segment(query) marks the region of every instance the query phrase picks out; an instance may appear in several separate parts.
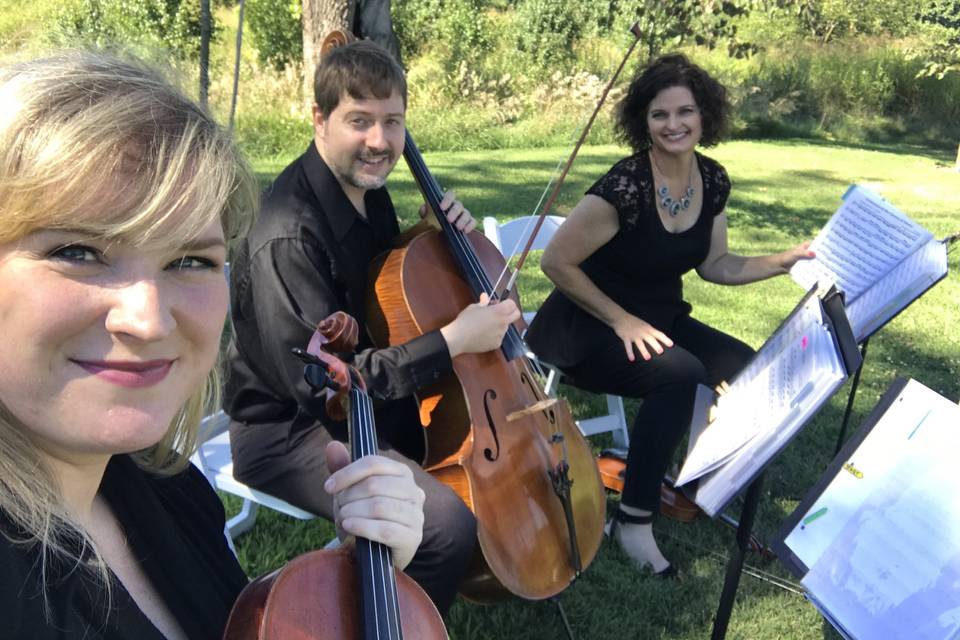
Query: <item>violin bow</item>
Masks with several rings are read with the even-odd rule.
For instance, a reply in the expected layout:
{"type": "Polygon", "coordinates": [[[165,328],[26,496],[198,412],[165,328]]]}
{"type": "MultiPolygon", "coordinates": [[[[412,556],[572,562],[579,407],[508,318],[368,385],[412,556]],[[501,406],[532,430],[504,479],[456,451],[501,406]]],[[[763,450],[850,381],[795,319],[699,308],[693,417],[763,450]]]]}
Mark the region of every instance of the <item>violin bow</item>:
{"type": "MultiPolygon", "coordinates": [[[[524,264],[528,254],[547,214],[553,205],[559,193],[565,179],[575,159],[610,91],[640,39],[642,35],[638,21],[629,28],[635,38],[604,90],[594,110],[590,116],[579,137],[560,175],[555,183],[551,193],[538,216],[535,226],[529,235],[523,250],[520,255],[513,273],[501,295],[496,295],[495,285],[493,299],[504,299],[509,295],[524,264]]],[[[503,275],[497,278],[497,286],[503,275]]]]}

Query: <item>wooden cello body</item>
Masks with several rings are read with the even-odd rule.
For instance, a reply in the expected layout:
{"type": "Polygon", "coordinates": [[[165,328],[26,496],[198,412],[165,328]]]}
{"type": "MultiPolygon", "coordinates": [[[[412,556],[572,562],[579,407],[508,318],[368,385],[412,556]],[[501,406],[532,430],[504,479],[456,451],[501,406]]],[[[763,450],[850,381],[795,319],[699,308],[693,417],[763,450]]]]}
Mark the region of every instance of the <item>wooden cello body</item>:
{"type": "MultiPolygon", "coordinates": [[[[426,441],[425,468],[457,493],[477,517],[479,546],[482,553],[459,591],[472,600],[491,601],[511,593],[529,599],[545,599],[562,591],[595,557],[602,538],[605,498],[591,450],[574,421],[565,402],[545,396],[526,356],[508,358],[502,348],[488,353],[459,355],[453,362],[454,374],[427,386],[417,394],[426,441]],[[565,481],[553,472],[568,464],[569,500],[566,505],[557,490],[565,481]]],[[[492,243],[479,233],[464,235],[453,229],[468,246],[451,246],[449,237],[442,231],[425,231],[373,264],[367,312],[368,332],[378,346],[398,345],[451,322],[463,308],[477,300],[479,291],[469,284],[455,255],[459,250],[471,253],[470,261],[495,278],[504,267],[504,259],[492,243]]],[[[422,181],[433,180],[414,171],[434,211],[439,210],[422,181]]],[[[413,168],[409,153],[417,150],[408,136],[406,155],[413,168]]]]}

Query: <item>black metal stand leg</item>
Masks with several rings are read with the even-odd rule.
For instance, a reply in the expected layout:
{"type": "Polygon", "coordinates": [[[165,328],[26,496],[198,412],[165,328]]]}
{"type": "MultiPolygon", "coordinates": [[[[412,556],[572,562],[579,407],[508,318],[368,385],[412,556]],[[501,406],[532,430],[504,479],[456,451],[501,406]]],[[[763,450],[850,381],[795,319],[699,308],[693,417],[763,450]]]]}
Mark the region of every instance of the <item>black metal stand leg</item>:
{"type": "Polygon", "coordinates": [[[863,341],[861,348],[861,353],[862,361],[860,367],[855,372],[842,423],[833,455],[836,456],[842,447],[851,414],[856,392],[859,384],[860,376],[864,366],[869,341],[869,337],[863,341]]]}
{"type": "Polygon", "coordinates": [[[576,640],[575,636],[570,625],[563,606],[558,595],[548,599],[555,604],[565,629],[567,636],[569,640],[576,640]]]}
{"type": "Polygon", "coordinates": [[[715,618],[711,640],[724,640],[743,568],[745,555],[749,548],[752,529],[759,503],[763,475],[762,474],[752,482],[746,493],[736,536],[736,545],[728,562],[724,584],[715,618]]]}

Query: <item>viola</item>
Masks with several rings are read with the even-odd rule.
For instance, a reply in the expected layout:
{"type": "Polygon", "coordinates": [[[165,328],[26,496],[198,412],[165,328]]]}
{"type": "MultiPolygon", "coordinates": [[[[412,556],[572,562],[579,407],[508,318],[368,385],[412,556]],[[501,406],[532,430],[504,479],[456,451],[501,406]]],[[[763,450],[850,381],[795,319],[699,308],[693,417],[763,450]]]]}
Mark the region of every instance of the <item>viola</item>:
{"type": "MultiPolygon", "coordinates": [[[[353,549],[319,550],[299,556],[278,570],[252,581],[241,593],[230,614],[224,640],[296,639],[301,640],[399,640],[403,638],[446,639],[447,635],[441,617],[430,599],[417,583],[393,567],[390,547],[361,538],[357,538],[353,549]]],[[[360,375],[330,352],[345,353],[354,351],[358,334],[356,321],[341,311],[322,321],[305,351],[295,349],[295,354],[306,362],[304,377],[313,388],[328,390],[327,409],[331,416],[348,417],[351,453],[354,460],[377,452],[377,443],[372,404],[360,375]]]]}

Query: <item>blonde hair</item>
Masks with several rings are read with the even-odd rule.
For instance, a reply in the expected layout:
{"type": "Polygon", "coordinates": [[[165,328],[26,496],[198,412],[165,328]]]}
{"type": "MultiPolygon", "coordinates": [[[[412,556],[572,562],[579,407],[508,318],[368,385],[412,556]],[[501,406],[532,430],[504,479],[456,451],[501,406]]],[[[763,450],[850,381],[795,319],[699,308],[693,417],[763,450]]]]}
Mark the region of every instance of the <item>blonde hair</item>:
{"type": "MultiPolygon", "coordinates": [[[[225,130],[159,73],[136,60],[97,52],[73,51],[0,67],[0,244],[12,242],[37,229],[71,229],[140,246],[183,246],[219,218],[228,241],[246,233],[258,206],[258,189],[253,175],[225,130]]],[[[62,507],[60,489],[20,427],[0,398],[0,509],[17,526],[19,541],[40,543],[44,568],[52,552],[78,562],[74,545],[65,544],[66,536],[79,534],[85,546],[91,541],[70,524],[62,507]]],[[[140,467],[156,473],[172,473],[184,468],[196,444],[199,419],[218,402],[219,378],[216,368],[185,404],[160,442],[133,455],[140,467]]]]}

